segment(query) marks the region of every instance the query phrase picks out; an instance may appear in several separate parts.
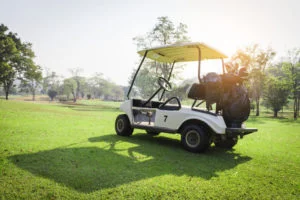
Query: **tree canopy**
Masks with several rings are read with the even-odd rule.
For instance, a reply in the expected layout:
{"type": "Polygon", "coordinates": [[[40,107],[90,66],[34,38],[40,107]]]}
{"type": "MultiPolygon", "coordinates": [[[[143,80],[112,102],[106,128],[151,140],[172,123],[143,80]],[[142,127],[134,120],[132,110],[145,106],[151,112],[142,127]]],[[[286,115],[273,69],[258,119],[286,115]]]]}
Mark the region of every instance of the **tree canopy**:
{"type": "Polygon", "coordinates": [[[271,108],[272,109],[274,113],[274,117],[278,117],[278,113],[288,102],[288,97],[290,93],[291,89],[291,85],[287,75],[284,70],[282,66],[283,66],[283,63],[278,63],[278,64],[270,66],[267,70],[266,74],[266,78],[264,86],[264,92],[263,97],[266,106],[271,108]]]}
{"type": "Polygon", "coordinates": [[[9,92],[14,82],[17,78],[21,80],[29,79],[38,81],[41,76],[41,68],[36,65],[33,60],[34,56],[34,52],[32,50],[32,44],[30,43],[22,42],[16,33],[8,32],[8,27],[1,23],[0,28],[0,82],[3,86],[5,91],[6,99],[8,99],[9,92]]]}
{"type": "Polygon", "coordinates": [[[295,48],[288,51],[288,60],[284,63],[283,67],[290,83],[291,85],[291,94],[292,98],[294,101],[293,109],[294,113],[294,119],[296,119],[299,117],[300,97],[300,48],[295,48]]]}
{"type": "Polygon", "coordinates": [[[231,58],[231,62],[236,63],[240,66],[242,66],[246,68],[249,74],[248,79],[248,88],[250,96],[255,102],[256,106],[256,116],[259,116],[260,112],[260,100],[263,92],[265,79],[265,70],[268,65],[269,65],[273,58],[276,54],[274,50],[273,49],[269,47],[265,49],[261,48],[258,44],[254,44],[247,47],[243,50],[239,49],[231,58]]]}
{"type": "MultiPolygon", "coordinates": [[[[187,25],[180,23],[176,26],[167,16],[157,17],[157,22],[151,30],[142,36],[138,36],[133,38],[133,40],[137,46],[138,49],[142,49],[149,48],[156,46],[171,44],[182,42],[186,42],[190,40],[187,34],[188,33],[187,29],[187,25]]],[[[135,87],[133,93],[139,93],[138,96],[146,96],[154,92],[155,88],[155,84],[157,80],[157,76],[161,74],[164,78],[168,79],[169,73],[171,69],[171,63],[158,63],[154,61],[146,61],[143,66],[135,82],[135,87]]],[[[129,80],[129,84],[131,84],[133,78],[136,70],[133,70],[132,74],[129,80]]],[[[174,71],[173,76],[175,76],[178,74],[174,71]]]]}

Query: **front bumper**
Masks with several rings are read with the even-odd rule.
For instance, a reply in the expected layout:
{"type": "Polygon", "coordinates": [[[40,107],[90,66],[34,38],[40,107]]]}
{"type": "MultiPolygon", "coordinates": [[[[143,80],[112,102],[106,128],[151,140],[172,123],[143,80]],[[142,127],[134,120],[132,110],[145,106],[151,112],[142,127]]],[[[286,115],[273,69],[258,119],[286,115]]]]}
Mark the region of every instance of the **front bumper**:
{"type": "Polygon", "coordinates": [[[244,135],[247,135],[254,132],[258,131],[258,129],[254,128],[226,128],[226,133],[227,137],[235,137],[240,136],[240,138],[243,138],[244,135]]]}

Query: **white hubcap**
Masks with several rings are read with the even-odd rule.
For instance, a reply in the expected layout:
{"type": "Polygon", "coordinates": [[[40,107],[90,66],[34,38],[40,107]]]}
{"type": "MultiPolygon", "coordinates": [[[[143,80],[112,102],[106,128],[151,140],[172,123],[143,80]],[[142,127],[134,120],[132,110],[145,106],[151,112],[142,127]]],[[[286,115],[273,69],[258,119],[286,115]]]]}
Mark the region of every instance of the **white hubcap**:
{"type": "Polygon", "coordinates": [[[122,132],[124,128],[124,121],[121,119],[119,119],[117,123],[117,130],[120,132],[122,132]]]}
{"type": "Polygon", "coordinates": [[[194,148],[198,146],[200,143],[200,136],[197,131],[193,130],[189,130],[191,131],[188,131],[185,138],[186,144],[190,147],[194,148]]]}

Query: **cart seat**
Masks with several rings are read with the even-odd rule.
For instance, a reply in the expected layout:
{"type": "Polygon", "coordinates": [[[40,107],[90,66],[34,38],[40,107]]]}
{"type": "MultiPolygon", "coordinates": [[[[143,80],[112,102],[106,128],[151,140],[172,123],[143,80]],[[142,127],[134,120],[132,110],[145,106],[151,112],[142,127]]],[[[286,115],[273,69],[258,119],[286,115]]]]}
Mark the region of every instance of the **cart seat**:
{"type": "Polygon", "coordinates": [[[205,91],[206,89],[205,90],[205,85],[197,83],[194,83],[190,88],[188,92],[188,98],[196,100],[204,100],[206,95],[205,91]]]}

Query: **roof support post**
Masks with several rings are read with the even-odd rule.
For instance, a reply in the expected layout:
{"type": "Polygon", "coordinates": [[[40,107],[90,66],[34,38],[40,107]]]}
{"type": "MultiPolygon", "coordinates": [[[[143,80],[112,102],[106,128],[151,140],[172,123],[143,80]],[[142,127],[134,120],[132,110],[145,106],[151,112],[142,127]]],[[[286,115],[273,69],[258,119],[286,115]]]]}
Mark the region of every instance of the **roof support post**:
{"type": "Polygon", "coordinates": [[[199,46],[197,46],[198,52],[198,79],[200,84],[201,82],[201,78],[200,74],[201,70],[201,50],[199,46]]]}
{"type": "Polygon", "coordinates": [[[146,57],[148,52],[148,50],[146,50],[142,60],[141,61],[139,66],[134,76],[129,89],[127,94],[127,98],[129,99],[129,95],[131,91],[137,75],[146,57]]]}
{"type": "Polygon", "coordinates": [[[224,59],[222,57],[221,61],[222,59],[222,66],[223,74],[225,74],[225,68],[224,63],[224,59]]]}
{"type": "Polygon", "coordinates": [[[170,81],[171,76],[174,68],[174,65],[176,61],[174,61],[172,65],[171,70],[170,72],[167,80],[170,81]]]}

